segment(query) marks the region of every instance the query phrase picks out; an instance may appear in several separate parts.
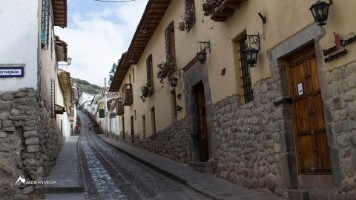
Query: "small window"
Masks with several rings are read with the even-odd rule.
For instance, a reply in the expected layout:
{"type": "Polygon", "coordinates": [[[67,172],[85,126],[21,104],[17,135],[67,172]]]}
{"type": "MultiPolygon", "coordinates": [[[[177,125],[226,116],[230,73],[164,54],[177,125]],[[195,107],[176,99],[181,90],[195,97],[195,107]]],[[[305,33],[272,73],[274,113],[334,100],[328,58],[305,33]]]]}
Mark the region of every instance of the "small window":
{"type": "Polygon", "coordinates": [[[152,54],[151,54],[147,57],[146,61],[147,79],[147,83],[150,84],[151,88],[153,88],[153,67],[152,58],[152,54]]]}
{"type": "Polygon", "coordinates": [[[172,21],[168,26],[165,31],[165,47],[166,57],[166,61],[171,62],[175,62],[175,39],[174,28],[174,24],[172,21]]]}
{"type": "Polygon", "coordinates": [[[186,31],[189,32],[190,30],[194,25],[196,21],[195,12],[195,7],[194,0],[185,0],[185,12],[184,19],[186,31]]]}
{"type": "Polygon", "coordinates": [[[239,42],[239,53],[241,68],[240,66],[240,71],[242,86],[242,94],[244,103],[247,103],[253,101],[254,97],[253,98],[253,93],[251,81],[251,77],[250,68],[243,57],[243,52],[247,47],[247,38],[245,35],[239,42]]]}
{"type": "Polygon", "coordinates": [[[48,44],[49,32],[49,28],[50,10],[50,1],[48,0],[43,0],[42,3],[42,7],[41,24],[41,44],[42,48],[47,46],[48,44]]]}

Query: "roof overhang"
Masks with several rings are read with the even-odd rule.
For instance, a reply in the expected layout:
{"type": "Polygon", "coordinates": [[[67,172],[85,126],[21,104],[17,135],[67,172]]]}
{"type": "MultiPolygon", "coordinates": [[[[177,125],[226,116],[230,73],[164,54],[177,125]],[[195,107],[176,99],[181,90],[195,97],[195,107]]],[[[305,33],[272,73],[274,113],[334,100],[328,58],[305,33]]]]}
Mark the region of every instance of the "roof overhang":
{"type": "Polygon", "coordinates": [[[67,0],[51,0],[52,4],[53,11],[54,25],[54,26],[58,26],[63,28],[66,27],[67,27],[67,0]]]}
{"type": "Polygon", "coordinates": [[[118,92],[126,75],[128,70],[132,64],[137,64],[137,63],[146,47],[154,32],[157,28],[169,5],[172,0],[149,0],[146,6],[145,10],[141,19],[138,25],[128,50],[126,53],[122,54],[121,58],[118,64],[118,67],[115,74],[111,85],[109,91],[112,92],[118,92]]]}
{"type": "Polygon", "coordinates": [[[214,21],[221,22],[225,22],[227,18],[233,15],[235,9],[240,7],[240,5],[244,0],[223,0],[223,2],[215,9],[213,14],[211,15],[211,19],[214,21]]]}
{"type": "Polygon", "coordinates": [[[63,70],[59,70],[58,75],[59,80],[63,93],[64,98],[65,106],[67,110],[70,110],[70,108],[72,100],[72,91],[71,80],[70,73],[63,70]]]}

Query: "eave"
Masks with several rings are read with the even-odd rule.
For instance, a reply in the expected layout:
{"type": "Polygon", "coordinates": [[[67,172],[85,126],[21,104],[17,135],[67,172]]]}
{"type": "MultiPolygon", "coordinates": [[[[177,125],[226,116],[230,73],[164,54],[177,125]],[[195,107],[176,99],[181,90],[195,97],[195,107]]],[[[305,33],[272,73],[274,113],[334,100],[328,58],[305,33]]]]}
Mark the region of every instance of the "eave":
{"type": "Polygon", "coordinates": [[[140,58],[146,47],[153,34],[157,28],[169,5],[172,0],[149,0],[146,6],[145,10],[141,19],[138,25],[135,33],[132,40],[127,52],[123,54],[118,65],[118,67],[109,90],[111,92],[118,92],[121,86],[126,75],[128,70],[132,64],[136,64],[140,58]]]}
{"type": "Polygon", "coordinates": [[[53,15],[54,21],[54,26],[58,26],[63,28],[66,27],[67,27],[67,0],[52,0],[53,15]]]}
{"type": "Polygon", "coordinates": [[[225,22],[227,18],[233,15],[234,11],[236,8],[240,8],[240,4],[245,0],[224,0],[215,10],[211,17],[212,20],[218,22],[225,22]]]}
{"type": "Polygon", "coordinates": [[[72,100],[72,89],[70,73],[63,70],[59,70],[58,75],[59,80],[63,93],[64,98],[65,106],[68,111],[70,111],[70,108],[72,100]]]}

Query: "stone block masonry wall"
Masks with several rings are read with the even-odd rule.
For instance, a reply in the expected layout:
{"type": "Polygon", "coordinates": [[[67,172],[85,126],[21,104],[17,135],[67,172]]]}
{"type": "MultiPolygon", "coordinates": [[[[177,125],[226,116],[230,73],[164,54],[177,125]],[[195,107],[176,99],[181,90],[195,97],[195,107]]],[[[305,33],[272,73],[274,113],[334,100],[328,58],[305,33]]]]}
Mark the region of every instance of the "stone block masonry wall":
{"type": "Polygon", "coordinates": [[[241,106],[239,97],[235,96],[227,98],[214,105],[215,118],[214,123],[216,138],[215,145],[216,147],[215,156],[217,164],[216,174],[220,177],[230,181],[230,182],[237,183],[250,188],[256,188],[266,191],[274,191],[278,188],[282,188],[281,167],[278,158],[281,152],[281,135],[280,121],[283,117],[283,109],[274,106],[273,102],[275,94],[275,84],[272,84],[272,79],[266,79],[257,83],[254,89],[254,101],[241,106]]]}
{"type": "MultiPolygon", "coordinates": [[[[153,135],[149,138],[137,141],[135,145],[141,148],[151,152],[173,160],[185,163],[190,161],[191,157],[189,148],[190,140],[190,135],[188,132],[187,123],[188,123],[186,119],[182,120],[174,123],[170,126],[163,130],[157,133],[156,139],[153,135]]],[[[126,136],[125,141],[132,137],[126,136]]]]}
{"type": "Polygon", "coordinates": [[[350,64],[326,73],[325,77],[327,90],[324,99],[325,112],[329,144],[330,148],[331,159],[333,163],[333,171],[337,184],[341,186],[339,192],[343,193],[347,196],[354,195],[353,197],[356,197],[356,61],[350,64]]]}
{"type": "Polygon", "coordinates": [[[51,169],[54,164],[63,143],[63,138],[56,124],[56,121],[51,117],[49,112],[38,100],[36,93],[33,89],[25,88],[15,92],[0,93],[0,197],[4,199],[35,199],[41,196],[40,189],[44,186],[38,185],[26,185],[18,186],[14,184],[21,175],[28,181],[42,181],[46,175],[48,175],[51,169]]]}

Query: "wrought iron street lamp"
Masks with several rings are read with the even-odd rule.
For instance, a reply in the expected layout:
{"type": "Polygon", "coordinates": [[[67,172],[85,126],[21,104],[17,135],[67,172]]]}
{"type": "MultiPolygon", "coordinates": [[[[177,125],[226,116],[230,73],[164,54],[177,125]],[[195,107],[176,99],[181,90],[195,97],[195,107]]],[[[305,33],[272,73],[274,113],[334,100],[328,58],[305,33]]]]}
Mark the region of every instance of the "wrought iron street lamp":
{"type": "Polygon", "coordinates": [[[310,10],[314,18],[314,19],[318,26],[321,26],[326,25],[326,22],[328,18],[329,6],[333,4],[333,1],[331,0],[327,3],[324,1],[319,0],[311,6],[310,10]]]}
{"type": "Polygon", "coordinates": [[[208,49],[211,54],[210,43],[210,41],[206,42],[204,42],[198,41],[198,42],[200,45],[200,50],[197,54],[198,61],[202,64],[204,64],[206,60],[206,56],[207,54],[206,50],[208,49]]]}
{"type": "Polygon", "coordinates": [[[169,80],[171,87],[176,87],[178,82],[178,78],[173,75],[169,78],[169,80]]]}
{"type": "Polygon", "coordinates": [[[255,65],[257,62],[257,56],[259,52],[260,48],[260,40],[259,35],[247,35],[246,38],[246,49],[242,50],[243,59],[244,59],[247,64],[251,67],[255,66],[255,65]]]}
{"type": "Polygon", "coordinates": [[[243,51],[243,53],[246,63],[250,66],[255,66],[255,65],[257,62],[257,56],[259,52],[260,51],[256,49],[251,47],[249,47],[243,51]]]}

